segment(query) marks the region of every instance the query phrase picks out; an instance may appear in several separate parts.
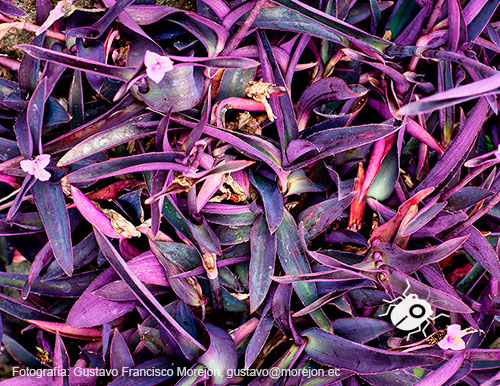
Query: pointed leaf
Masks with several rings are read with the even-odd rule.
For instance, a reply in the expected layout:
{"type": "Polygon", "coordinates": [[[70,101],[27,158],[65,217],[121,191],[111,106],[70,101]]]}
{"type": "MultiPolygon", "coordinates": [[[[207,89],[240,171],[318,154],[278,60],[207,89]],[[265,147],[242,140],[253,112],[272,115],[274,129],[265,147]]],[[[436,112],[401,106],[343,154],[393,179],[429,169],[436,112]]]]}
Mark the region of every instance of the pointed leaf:
{"type": "Polygon", "coordinates": [[[33,185],[32,192],[46,232],[52,247],[53,253],[56,260],[66,274],[71,275],[73,271],[73,254],[71,238],[71,230],[63,192],[60,184],[54,184],[38,181],[33,185]]]}
{"type": "Polygon", "coordinates": [[[212,371],[213,375],[212,377],[214,386],[222,385],[226,385],[230,382],[228,376],[229,371],[234,371],[237,367],[238,361],[235,343],[227,333],[220,328],[209,323],[204,323],[210,337],[210,346],[204,354],[198,358],[198,362],[207,367],[207,369],[212,371]]]}
{"type": "Polygon", "coordinates": [[[482,234],[473,226],[470,226],[460,233],[460,235],[470,235],[464,245],[464,250],[468,253],[485,269],[496,279],[500,281],[500,261],[497,254],[482,234]]]}
{"type": "Polygon", "coordinates": [[[418,250],[404,250],[396,245],[387,243],[381,243],[373,250],[381,253],[383,261],[389,265],[397,268],[403,272],[409,274],[414,272],[423,266],[438,262],[450,255],[461,247],[467,239],[467,236],[463,236],[446,241],[443,243],[436,246],[418,250]]]}
{"type": "Polygon", "coordinates": [[[426,376],[421,380],[414,385],[418,386],[441,386],[457,372],[464,361],[466,354],[465,349],[454,354],[453,357],[440,367],[426,376]]]}
{"type": "MultiPolygon", "coordinates": [[[[306,255],[301,243],[295,222],[292,216],[285,210],[282,222],[276,231],[277,245],[277,251],[282,267],[288,275],[306,274],[312,272],[306,255]]],[[[295,291],[305,306],[309,305],[317,299],[317,292],[315,283],[294,283],[294,287],[295,291]]],[[[311,312],[311,315],[318,325],[326,330],[331,331],[331,323],[321,309],[311,312]]]]}
{"type": "Polygon", "coordinates": [[[115,79],[126,81],[132,77],[135,71],[135,68],[121,67],[104,64],[93,60],[82,58],[33,45],[21,44],[15,47],[21,49],[31,56],[35,58],[57,63],[77,70],[86,71],[115,79]]]}
{"type": "Polygon", "coordinates": [[[186,166],[173,162],[183,155],[178,153],[168,152],[163,153],[147,153],[118,158],[84,167],[73,172],[66,176],[68,182],[72,183],[92,181],[99,179],[130,173],[157,170],[174,170],[183,172],[187,172],[188,168],[186,166]]]}
{"type": "Polygon", "coordinates": [[[314,361],[336,368],[341,368],[358,372],[364,374],[370,374],[394,370],[434,364],[441,362],[441,358],[434,356],[422,354],[408,353],[399,353],[374,348],[350,341],[316,328],[305,330],[302,335],[307,339],[307,344],[305,348],[305,353],[311,357],[314,361]]]}
{"type": "Polygon", "coordinates": [[[110,367],[119,371],[126,367],[130,368],[134,368],[134,362],[132,356],[128,347],[123,337],[117,329],[115,329],[111,343],[110,360],[110,367]]]}
{"type": "Polygon", "coordinates": [[[319,130],[314,133],[309,135],[305,139],[318,148],[318,153],[299,158],[292,167],[285,168],[294,170],[302,167],[310,163],[344,151],[365,145],[387,136],[399,130],[399,127],[382,124],[370,124],[372,125],[352,126],[344,128],[339,128],[319,130]]]}
{"type": "Polygon", "coordinates": [[[189,358],[195,358],[204,348],[201,344],[191,337],[164,309],[158,301],[132,271],[110,242],[99,230],[94,228],[96,239],[101,248],[101,250],[106,258],[124,281],[128,284],[138,299],[168,332],[175,333],[175,338],[183,352],[189,358]]]}
{"type": "Polygon", "coordinates": [[[256,221],[252,228],[250,239],[251,256],[249,268],[250,310],[251,313],[255,312],[266,298],[271,282],[271,277],[274,273],[276,253],[276,236],[271,234],[268,229],[267,225],[262,215],[256,221]]]}
{"type": "Polygon", "coordinates": [[[98,297],[93,292],[117,277],[112,269],[108,269],[96,278],[88,287],[80,297],[73,305],[69,312],[67,319],[67,325],[74,327],[91,327],[114,321],[134,309],[137,305],[137,301],[125,302],[112,301],[98,297]]]}
{"type": "Polygon", "coordinates": [[[266,218],[271,234],[274,233],[282,221],[284,209],[282,196],[275,182],[257,174],[250,172],[250,180],[257,190],[263,201],[266,218]]]}
{"type": "Polygon", "coordinates": [[[333,198],[312,206],[301,212],[298,218],[298,221],[303,223],[306,241],[311,240],[325,230],[332,224],[351,203],[358,192],[351,192],[348,196],[340,200],[333,198]]]}

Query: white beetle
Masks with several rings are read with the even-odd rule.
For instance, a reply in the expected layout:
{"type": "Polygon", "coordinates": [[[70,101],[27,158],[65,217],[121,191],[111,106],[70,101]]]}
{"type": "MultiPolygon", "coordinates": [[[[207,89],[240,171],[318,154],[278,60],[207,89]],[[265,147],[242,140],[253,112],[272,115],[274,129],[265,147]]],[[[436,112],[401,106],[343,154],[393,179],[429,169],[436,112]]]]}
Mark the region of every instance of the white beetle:
{"type": "Polygon", "coordinates": [[[420,298],[415,294],[406,295],[410,288],[408,280],[406,279],[407,287],[403,293],[403,296],[400,296],[391,301],[385,300],[383,301],[387,303],[393,303],[399,300],[402,300],[397,304],[391,304],[386,312],[379,316],[384,316],[390,313],[391,322],[395,325],[396,328],[405,331],[413,331],[408,334],[406,338],[408,339],[412,334],[422,331],[427,338],[425,331],[429,324],[429,320],[434,320],[441,316],[449,316],[443,313],[431,318],[433,310],[430,304],[425,300],[420,298]],[[426,323],[422,328],[422,323],[426,323]]]}

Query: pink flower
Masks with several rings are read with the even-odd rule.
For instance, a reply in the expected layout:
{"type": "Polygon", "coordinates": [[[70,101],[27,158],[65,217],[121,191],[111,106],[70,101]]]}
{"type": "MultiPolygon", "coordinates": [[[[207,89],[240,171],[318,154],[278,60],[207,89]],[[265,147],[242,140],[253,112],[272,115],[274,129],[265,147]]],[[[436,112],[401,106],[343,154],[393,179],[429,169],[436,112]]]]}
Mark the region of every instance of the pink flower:
{"type": "Polygon", "coordinates": [[[460,325],[456,324],[453,324],[447,327],[447,334],[438,344],[440,348],[445,349],[455,350],[456,351],[465,349],[465,343],[462,338],[463,334],[462,334],[460,325]]]}
{"type": "Polygon", "coordinates": [[[159,83],[163,78],[165,73],[170,71],[174,68],[171,59],[167,56],[163,56],[151,51],[147,50],[144,57],[144,63],[146,67],[147,76],[156,83],[159,83]]]}
{"type": "Polygon", "coordinates": [[[21,167],[23,171],[29,174],[42,181],[46,181],[52,176],[49,172],[44,169],[50,162],[50,155],[46,154],[36,156],[35,160],[24,160],[20,162],[21,167]]]}

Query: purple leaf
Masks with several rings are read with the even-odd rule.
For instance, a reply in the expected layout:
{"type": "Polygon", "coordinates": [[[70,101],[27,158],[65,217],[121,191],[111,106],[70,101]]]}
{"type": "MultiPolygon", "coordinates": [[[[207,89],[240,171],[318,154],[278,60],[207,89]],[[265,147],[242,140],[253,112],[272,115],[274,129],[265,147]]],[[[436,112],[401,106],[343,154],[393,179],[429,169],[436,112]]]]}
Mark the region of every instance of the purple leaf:
{"type": "Polygon", "coordinates": [[[249,176],[252,183],[259,193],[262,199],[264,206],[266,220],[271,234],[275,234],[274,233],[282,221],[284,209],[282,196],[275,182],[257,174],[250,172],[249,176]]]}
{"type": "Polygon", "coordinates": [[[6,220],[10,220],[15,217],[19,208],[29,191],[38,180],[32,176],[27,174],[12,204],[7,213],[6,220]]]}
{"type": "MultiPolygon", "coordinates": [[[[276,123],[280,140],[282,155],[285,156],[285,151],[289,143],[297,138],[299,130],[298,124],[289,92],[286,88],[286,85],[279,67],[272,50],[271,45],[264,31],[260,30],[257,43],[261,60],[264,81],[271,82],[277,86],[287,90],[282,96],[270,99],[270,103],[276,115],[276,123]]],[[[274,232],[274,227],[270,225],[271,232],[274,232]]]]}
{"type": "Polygon", "coordinates": [[[66,274],[70,275],[73,271],[73,255],[71,237],[71,231],[64,197],[61,185],[48,183],[47,182],[37,181],[32,188],[33,195],[53,251],[54,257],[66,274]]]}
{"type": "Polygon", "coordinates": [[[193,358],[199,355],[200,351],[204,350],[204,347],[189,335],[164,309],[158,301],[132,271],[110,242],[98,229],[94,229],[96,238],[103,254],[120,276],[129,286],[143,306],[157,319],[160,325],[172,333],[176,332],[175,338],[184,354],[189,358],[193,358]]]}
{"type": "Polygon", "coordinates": [[[0,310],[17,318],[25,320],[29,320],[33,319],[40,320],[60,320],[60,318],[45,312],[41,311],[34,307],[2,294],[0,294],[0,310]]]}
{"type": "Polygon", "coordinates": [[[420,184],[415,188],[414,193],[430,187],[435,187],[440,185],[452,171],[461,162],[464,155],[469,149],[476,137],[486,116],[488,109],[488,102],[483,98],[481,98],[469,115],[469,117],[444,154],[420,184]]]}
{"type": "Polygon", "coordinates": [[[37,86],[28,104],[27,113],[27,122],[29,130],[31,134],[33,146],[35,153],[39,154],[43,154],[42,147],[41,137],[42,135],[42,128],[44,116],[44,104],[47,98],[45,93],[47,82],[45,77],[37,86]]]}
{"type": "Polygon", "coordinates": [[[413,235],[414,238],[418,238],[431,237],[436,235],[442,232],[467,219],[467,214],[462,211],[455,213],[449,213],[444,211],[439,214],[427,224],[423,227],[416,231],[413,235]]]}
{"type": "MultiPolygon", "coordinates": [[[[128,302],[136,300],[135,296],[124,281],[118,280],[105,285],[93,292],[93,294],[99,297],[107,300],[116,301],[124,301],[128,302]]],[[[163,288],[159,288],[151,285],[145,285],[151,292],[154,296],[158,296],[168,292],[168,291],[163,288]]]]}
{"type": "Polygon", "coordinates": [[[500,262],[497,254],[482,234],[473,226],[470,226],[460,233],[463,235],[470,235],[464,245],[464,250],[468,253],[484,268],[496,279],[500,281],[500,262]]]}
{"type": "Polygon", "coordinates": [[[245,352],[245,368],[250,367],[258,356],[268,338],[274,323],[273,315],[271,311],[272,295],[265,306],[258,324],[248,344],[247,348],[245,352]]]}
{"type": "Polygon", "coordinates": [[[336,319],[332,323],[335,334],[341,337],[355,342],[362,343],[362,344],[368,342],[377,337],[385,333],[394,329],[394,326],[390,323],[380,319],[375,319],[360,317],[358,318],[348,318],[336,319]]]}
{"type": "Polygon", "coordinates": [[[296,330],[292,322],[290,309],[291,303],[292,287],[288,284],[279,284],[273,295],[272,302],[272,314],[275,321],[285,336],[294,340],[296,344],[302,344],[303,340],[296,330]]]}
{"type": "Polygon", "coordinates": [[[118,329],[115,329],[113,335],[111,343],[110,356],[110,367],[119,371],[126,367],[130,368],[134,368],[134,361],[131,354],[129,349],[123,337],[120,333],[118,329]]]}
{"type": "MultiPolygon", "coordinates": [[[[284,214],[282,222],[276,231],[277,247],[277,251],[282,267],[288,275],[306,274],[312,272],[304,250],[302,246],[295,221],[288,211],[284,210],[284,214]]],[[[294,283],[294,289],[304,305],[307,306],[316,300],[317,296],[317,291],[314,283],[294,283]]],[[[331,323],[321,309],[311,312],[311,315],[318,325],[326,330],[331,331],[331,323]]]]}
{"type": "MultiPolygon", "coordinates": [[[[2,342],[5,348],[10,355],[18,362],[30,368],[37,369],[47,369],[46,365],[41,364],[39,360],[14,339],[7,334],[3,334],[2,338],[2,342]]],[[[19,382],[16,384],[21,385],[21,383],[19,382]]]]}
{"type": "MultiPolygon", "coordinates": [[[[98,247],[95,240],[93,233],[91,233],[86,237],[78,244],[73,248],[73,255],[74,259],[73,263],[74,269],[78,269],[92,261],[97,257],[98,251],[98,247]]],[[[53,261],[46,270],[43,280],[48,280],[59,277],[64,275],[64,272],[56,261],[53,261]]]]}
{"type": "Polygon", "coordinates": [[[15,6],[9,2],[5,0],[0,0],[0,13],[10,16],[15,17],[23,17],[27,15],[23,10],[15,6]]]}
{"type": "MultiPolygon", "coordinates": [[[[299,158],[292,167],[285,168],[294,170],[310,163],[344,151],[365,145],[387,136],[397,131],[399,127],[382,124],[378,124],[329,129],[328,126],[322,130],[319,128],[324,124],[320,124],[315,132],[304,138],[317,148],[319,153],[299,158]]],[[[328,120],[325,124],[328,125],[328,120]]]]}
{"type": "Polygon", "coordinates": [[[165,356],[164,357],[160,357],[144,362],[130,370],[125,372],[109,384],[111,386],[151,386],[159,384],[172,378],[171,371],[174,375],[176,370],[180,365],[173,361],[171,357],[165,356]],[[157,369],[166,370],[155,373],[157,369]],[[141,375],[143,374],[154,374],[152,375],[141,375]]]}
{"type": "Polygon", "coordinates": [[[249,279],[250,313],[255,312],[265,299],[269,290],[271,283],[271,277],[274,273],[276,253],[276,236],[271,234],[262,215],[254,223],[250,237],[251,258],[249,268],[249,279]]]}
{"type": "Polygon", "coordinates": [[[82,75],[81,71],[74,71],[73,75],[73,79],[70,87],[70,91],[68,101],[69,106],[68,109],[71,116],[71,128],[80,127],[84,122],[84,116],[85,114],[84,109],[83,90],[82,79],[82,75]]]}
{"type": "Polygon", "coordinates": [[[226,385],[231,382],[228,377],[228,371],[237,369],[238,359],[235,344],[227,332],[226,332],[220,328],[209,323],[205,323],[205,326],[210,337],[210,346],[204,354],[198,358],[198,362],[213,372],[212,381],[214,386],[221,385],[226,385]]]}
{"type": "Polygon", "coordinates": [[[467,24],[467,39],[469,42],[474,40],[479,36],[486,26],[490,21],[496,10],[500,2],[497,0],[492,1],[487,1],[480,5],[479,11],[475,17],[467,24]]]}
{"type": "Polygon", "coordinates": [[[118,238],[123,237],[117,234],[111,223],[110,219],[91,202],[83,192],[71,185],[71,195],[76,206],[84,218],[90,223],[97,228],[102,232],[109,237],[118,238]]]}
{"type": "Polygon", "coordinates": [[[124,315],[132,310],[136,307],[137,302],[120,302],[107,300],[99,297],[93,294],[94,291],[116,278],[116,275],[113,270],[108,269],[95,279],[75,303],[69,312],[67,319],[67,324],[73,327],[90,327],[100,325],[114,320],[124,315]]]}
{"type": "Polygon", "coordinates": [[[296,194],[300,194],[308,192],[324,192],[327,188],[327,184],[322,184],[316,183],[307,177],[303,170],[298,170],[289,174],[287,184],[287,191],[285,197],[290,196],[296,194]]]}
{"type": "Polygon", "coordinates": [[[59,332],[57,332],[56,337],[54,355],[53,363],[54,367],[60,369],[60,375],[56,375],[54,378],[54,386],[69,386],[69,361],[69,357],[59,332]],[[61,375],[66,372],[68,375],[61,375]]]}
{"type": "Polygon", "coordinates": [[[348,196],[340,200],[336,198],[331,199],[312,206],[301,212],[298,218],[298,221],[303,223],[306,241],[312,240],[326,229],[332,222],[336,220],[345,209],[350,205],[357,193],[358,192],[351,192],[348,196]]]}
{"type": "Polygon", "coordinates": [[[30,131],[27,120],[27,109],[24,109],[20,114],[18,118],[15,123],[14,130],[16,137],[17,141],[17,145],[21,153],[25,159],[30,159],[33,154],[33,138],[30,131]]]}
{"type": "Polygon", "coordinates": [[[441,386],[457,372],[464,361],[466,353],[463,349],[462,351],[455,353],[452,358],[436,370],[427,375],[423,379],[416,383],[416,385],[421,386],[441,386]]]}
{"type": "Polygon", "coordinates": [[[342,79],[334,77],[328,77],[320,80],[314,83],[303,92],[296,106],[297,114],[297,118],[300,132],[304,129],[311,115],[312,110],[328,102],[360,98],[368,92],[368,90],[361,86],[351,85],[348,86],[342,79]]]}
{"type": "Polygon", "coordinates": [[[151,119],[152,114],[148,113],[129,120],[124,123],[93,135],[79,143],[70,150],[58,161],[57,166],[65,166],[73,163],[97,153],[130,141],[154,134],[153,130],[146,130],[142,127],[135,125],[140,122],[147,122],[151,119]]]}
{"type": "Polygon", "coordinates": [[[50,242],[48,242],[37,254],[31,266],[28,278],[23,288],[22,297],[25,301],[30,291],[33,282],[39,275],[42,269],[49,263],[53,256],[52,249],[50,242]]]}
{"type": "Polygon", "coordinates": [[[387,243],[381,243],[374,248],[374,251],[381,252],[383,261],[387,264],[397,268],[403,272],[409,274],[414,272],[423,266],[431,264],[440,261],[450,255],[461,247],[467,239],[467,236],[463,236],[446,241],[444,243],[428,248],[416,250],[404,250],[396,245],[387,243]]]}
{"type": "MultiPolygon", "coordinates": [[[[25,55],[21,61],[18,73],[19,85],[22,90],[29,91],[35,90],[38,84],[39,74],[40,62],[39,58],[35,58],[25,55]]],[[[29,47],[34,47],[34,49],[44,49],[40,47],[42,47],[45,39],[45,34],[41,34],[33,38],[29,47]]]]}
{"type": "Polygon", "coordinates": [[[464,41],[468,39],[461,39],[461,34],[463,37],[463,33],[466,33],[465,28],[465,24],[463,16],[460,2],[456,0],[450,0],[448,3],[448,51],[457,51],[460,41],[460,40],[464,41]]]}
{"type": "Polygon", "coordinates": [[[94,181],[98,179],[106,178],[124,174],[144,171],[161,170],[174,170],[184,172],[188,171],[187,167],[179,163],[173,163],[182,157],[182,153],[163,152],[161,153],[152,153],[140,154],[126,157],[116,158],[108,161],[102,162],[84,167],[73,172],[66,176],[68,182],[72,184],[81,182],[94,181]]]}
{"type": "Polygon", "coordinates": [[[326,29],[331,29],[341,36],[349,40],[351,40],[364,47],[376,49],[382,53],[387,47],[391,46],[391,43],[383,39],[381,39],[367,33],[340,20],[297,0],[273,0],[274,2],[282,5],[313,21],[317,22],[317,26],[326,29]]]}
{"type": "Polygon", "coordinates": [[[401,233],[402,236],[406,236],[411,235],[424,227],[436,217],[448,203],[446,202],[439,203],[433,202],[428,204],[417,213],[408,223],[403,226],[401,233]]]}
{"type": "Polygon", "coordinates": [[[315,361],[336,368],[341,368],[358,372],[362,374],[370,374],[419,366],[424,366],[439,363],[441,359],[435,356],[411,353],[398,353],[374,348],[350,341],[316,328],[312,328],[303,332],[303,337],[307,338],[307,344],[304,351],[315,361]]]}
{"type": "MultiPolygon", "coordinates": [[[[463,86],[461,86],[423,98],[418,101],[410,103],[402,107],[396,114],[403,115],[409,115],[427,112],[440,108],[450,106],[483,96],[491,95],[498,93],[498,89],[500,86],[500,75],[493,75],[493,76],[476,81],[463,86]]],[[[478,103],[478,108],[473,111],[480,110],[479,106],[482,107],[482,103],[481,99],[478,103]]]]}
{"type": "MultiPolygon", "coordinates": [[[[42,280],[39,278],[35,278],[31,284],[30,292],[33,293],[50,297],[63,298],[79,297],[96,277],[100,273],[97,271],[91,271],[59,279],[51,280],[42,280]]],[[[0,285],[21,290],[22,290],[29,276],[23,274],[7,273],[0,273],[0,285]]],[[[58,267],[57,262],[55,263],[58,267]]]]}
{"type": "Polygon", "coordinates": [[[127,261],[127,265],[142,282],[161,286],[169,286],[169,283],[166,279],[166,274],[162,266],[153,253],[150,252],[139,256],[127,261]]]}
{"type": "Polygon", "coordinates": [[[101,63],[90,59],[82,58],[33,45],[20,44],[15,47],[21,49],[33,57],[42,60],[58,63],[67,67],[108,77],[119,80],[126,81],[132,77],[135,71],[135,68],[130,67],[120,67],[101,63]]]}
{"type": "MultiPolygon", "coordinates": [[[[105,51],[104,47],[101,42],[89,44],[84,45],[82,39],[76,39],[76,46],[79,57],[103,63],[105,62],[105,51]]],[[[86,75],[89,83],[93,89],[99,92],[104,83],[105,79],[103,77],[89,72],[86,75]]]]}
{"type": "Polygon", "coordinates": [[[455,212],[469,207],[476,204],[481,201],[493,195],[493,192],[479,187],[464,187],[455,193],[447,199],[448,203],[446,209],[450,210],[455,212]]]}

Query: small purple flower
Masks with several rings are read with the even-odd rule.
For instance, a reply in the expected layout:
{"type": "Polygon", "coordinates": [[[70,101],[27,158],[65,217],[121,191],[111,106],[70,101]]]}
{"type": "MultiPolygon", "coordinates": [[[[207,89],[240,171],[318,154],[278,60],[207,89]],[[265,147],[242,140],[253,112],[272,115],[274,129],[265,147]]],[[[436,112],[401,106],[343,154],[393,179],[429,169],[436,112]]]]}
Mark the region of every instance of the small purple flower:
{"type": "Polygon", "coordinates": [[[453,324],[447,327],[447,334],[438,344],[440,348],[444,350],[447,349],[458,351],[459,350],[463,350],[465,347],[465,343],[462,338],[463,334],[462,334],[460,325],[456,324],[453,324]]]}
{"type": "Polygon", "coordinates": [[[156,83],[159,83],[163,78],[165,73],[170,71],[174,68],[171,59],[167,56],[163,56],[151,51],[147,50],[144,57],[144,63],[146,67],[147,76],[156,83]]]}
{"type": "Polygon", "coordinates": [[[46,154],[36,156],[35,160],[24,160],[20,162],[21,167],[23,171],[29,174],[42,181],[47,181],[52,176],[49,172],[44,169],[50,162],[50,155],[46,154]]]}

